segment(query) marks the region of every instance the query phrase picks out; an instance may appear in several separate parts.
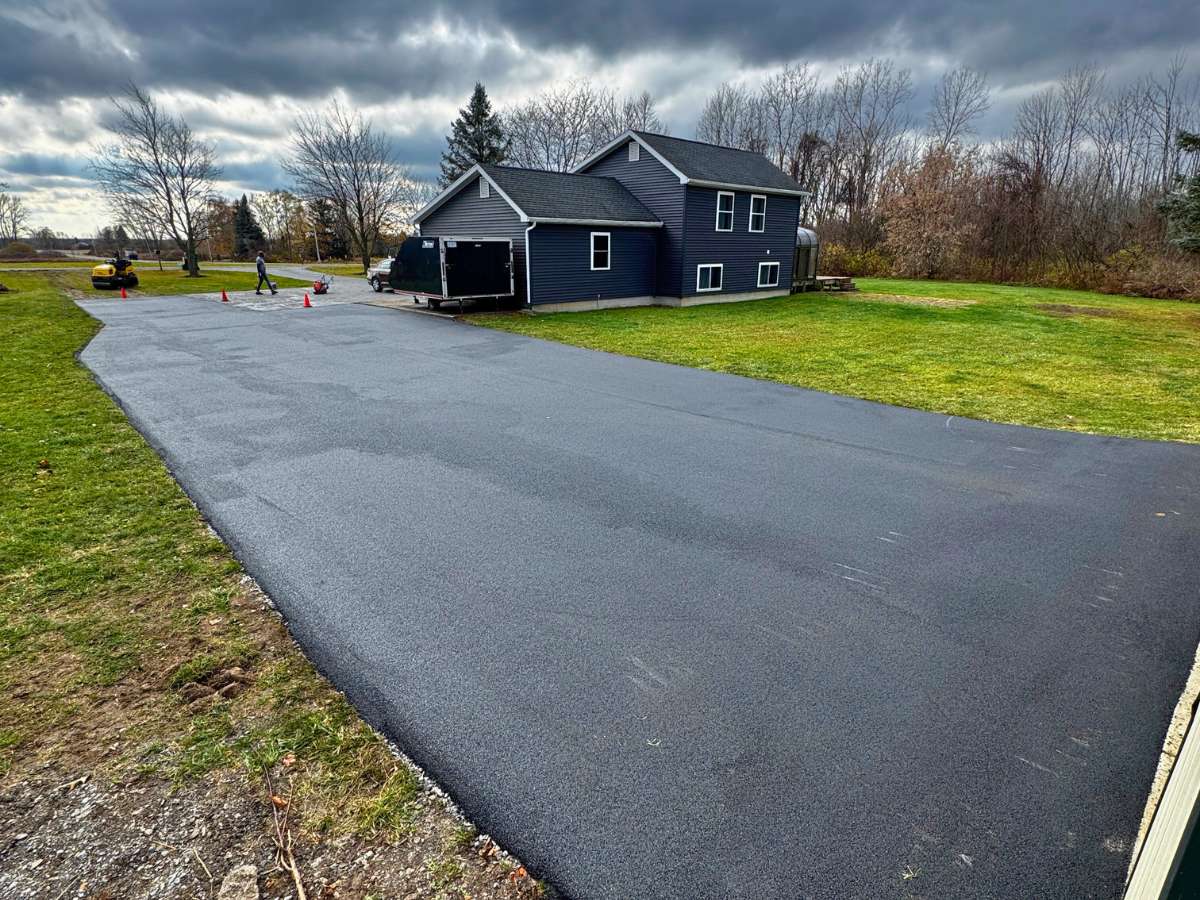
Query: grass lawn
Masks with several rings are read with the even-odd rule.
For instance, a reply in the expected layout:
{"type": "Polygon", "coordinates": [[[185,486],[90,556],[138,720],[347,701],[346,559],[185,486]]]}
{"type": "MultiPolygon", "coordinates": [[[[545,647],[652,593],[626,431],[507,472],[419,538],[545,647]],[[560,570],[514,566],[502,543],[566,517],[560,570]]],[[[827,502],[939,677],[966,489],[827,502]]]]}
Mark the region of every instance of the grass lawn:
{"type": "Polygon", "coordinates": [[[1043,288],[887,279],[857,279],[860,294],[803,294],[781,299],[677,309],[657,307],[547,315],[483,314],[470,317],[476,324],[611,352],[754,377],[947,414],[1012,423],[1143,438],[1200,442],[1200,305],[1043,288]]]}
{"type": "MultiPolygon", "coordinates": [[[[121,787],[118,795],[165,798],[202,779],[206,795],[219,790],[255,797],[261,817],[246,826],[270,832],[271,812],[263,774],[269,772],[305,848],[336,834],[351,843],[326,851],[330,859],[342,852],[353,866],[366,847],[393,847],[417,872],[398,864],[379,876],[396,880],[397,897],[448,876],[447,897],[507,875],[504,857],[482,858],[462,825],[315,671],[242,574],[239,564],[206,525],[158,457],[74,358],[100,326],[63,293],[61,272],[6,277],[11,293],[0,294],[0,697],[0,787],[25,779],[69,780],[81,775],[121,787]]],[[[520,869],[522,880],[506,881],[505,897],[535,896],[538,888],[520,869]]],[[[192,290],[194,283],[170,273],[159,286],[192,290]]],[[[22,824],[16,808],[16,831],[38,831],[37,820],[22,824]]],[[[57,862],[37,873],[50,877],[57,862]]]]}
{"type": "MultiPolygon", "coordinates": [[[[306,268],[319,272],[332,275],[351,276],[358,276],[362,277],[362,269],[360,263],[323,263],[319,264],[306,264],[306,268]]],[[[373,260],[371,265],[375,265],[380,260],[373,260]]]]}
{"type": "MultiPolygon", "coordinates": [[[[135,295],[165,295],[254,290],[258,277],[255,272],[227,271],[201,268],[200,277],[190,278],[177,264],[160,272],[156,266],[137,266],[139,286],[131,291],[135,295]]],[[[72,272],[57,273],[57,280],[62,287],[83,292],[87,296],[103,297],[118,293],[108,289],[96,289],[91,286],[90,271],[72,272]]],[[[311,286],[311,282],[271,275],[272,279],[282,288],[311,286]]]]}

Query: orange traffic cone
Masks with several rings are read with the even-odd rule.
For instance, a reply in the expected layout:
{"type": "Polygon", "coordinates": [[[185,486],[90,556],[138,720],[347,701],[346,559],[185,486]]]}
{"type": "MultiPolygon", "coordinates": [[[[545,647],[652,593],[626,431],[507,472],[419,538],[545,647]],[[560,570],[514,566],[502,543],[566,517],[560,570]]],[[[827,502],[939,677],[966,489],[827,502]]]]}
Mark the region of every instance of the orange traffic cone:
{"type": "Polygon", "coordinates": [[[307,291],[304,296],[304,302],[303,304],[304,308],[313,308],[309,296],[307,291]]]}
{"type": "Polygon", "coordinates": [[[122,299],[127,299],[127,294],[126,289],[123,285],[121,288],[121,293],[120,295],[122,299]]]}
{"type": "Polygon", "coordinates": [[[225,290],[223,289],[221,293],[222,297],[221,298],[222,302],[228,303],[229,299],[225,290]]]}

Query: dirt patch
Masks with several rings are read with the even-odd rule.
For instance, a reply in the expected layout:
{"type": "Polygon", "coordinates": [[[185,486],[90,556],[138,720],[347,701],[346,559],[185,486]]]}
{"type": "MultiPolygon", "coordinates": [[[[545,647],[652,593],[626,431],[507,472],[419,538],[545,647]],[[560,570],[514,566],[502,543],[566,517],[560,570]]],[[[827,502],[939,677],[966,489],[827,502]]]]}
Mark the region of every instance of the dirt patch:
{"type": "Polygon", "coordinates": [[[846,295],[846,299],[861,301],[889,303],[916,306],[946,308],[957,308],[970,306],[976,304],[974,300],[940,298],[887,294],[860,293],[852,295],[846,295]]]}
{"type": "Polygon", "coordinates": [[[1104,318],[1113,318],[1122,317],[1126,315],[1123,311],[1109,308],[1078,306],[1067,304],[1044,303],[1035,305],[1035,308],[1050,315],[1058,317],[1081,316],[1104,318]]]}
{"type": "MultiPolygon", "coordinates": [[[[236,779],[205,779],[176,784],[154,777],[117,782],[77,775],[55,766],[0,790],[0,895],[7,898],[118,897],[192,898],[215,896],[226,875],[238,867],[250,865],[263,899],[296,896],[292,876],[277,864],[273,810],[265,792],[260,798],[249,795],[236,779]]],[[[299,835],[291,852],[309,898],[501,898],[511,900],[549,896],[492,842],[440,814],[423,817],[403,841],[391,844],[344,837],[324,840],[299,835]]],[[[286,794],[287,774],[276,772],[275,788],[286,794]]],[[[440,806],[441,799],[431,794],[420,806],[431,810],[440,806]]]]}

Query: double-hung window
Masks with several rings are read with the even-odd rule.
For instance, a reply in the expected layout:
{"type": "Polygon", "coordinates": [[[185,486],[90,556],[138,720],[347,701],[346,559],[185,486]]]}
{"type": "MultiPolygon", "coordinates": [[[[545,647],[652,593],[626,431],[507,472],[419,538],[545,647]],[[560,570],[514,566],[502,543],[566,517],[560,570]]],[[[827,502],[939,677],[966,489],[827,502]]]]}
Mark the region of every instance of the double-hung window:
{"type": "Polygon", "coordinates": [[[719,232],[731,232],[734,228],[734,206],[735,196],[733,192],[718,191],[715,230],[719,232]]]}
{"type": "Polygon", "coordinates": [[[779,283],[780,262],[776,261],[760,262],[758,265],[757,287],[761,288],[768,287],[777,287],[779,283]]]}
{"type": "Polygon", "coordinates": [[[696,288],[697,292],[707,292],[718,291],[722,290],[723,274],[723,264],[702,264],[697,267],[697,281],[696,288]]]}
{"type": "Polygon", "coordinates": [[[591,232],[591,271],[608,271],[611,267],[611,257],[610,248],[611,238],[610,233],[602,232],[591,232]]]}
{"type": "Polygon", "coordinates": [[[765,231],[766,202],[767,199],[765,195],[751,195],[750,203],[749,226],[749,231],[753,233],[761,233],[765,231]]]}

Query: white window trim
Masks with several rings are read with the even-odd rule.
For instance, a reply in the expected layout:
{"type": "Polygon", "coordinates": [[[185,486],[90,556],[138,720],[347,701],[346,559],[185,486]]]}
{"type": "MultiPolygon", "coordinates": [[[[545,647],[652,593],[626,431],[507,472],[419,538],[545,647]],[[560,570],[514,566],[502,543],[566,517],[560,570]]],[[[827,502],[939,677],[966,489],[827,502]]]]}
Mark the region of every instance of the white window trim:
{"type": "Polygon", "coordinates": [[[752,194],[750,201],[750,209],[748,221],[748,231],[751,233],[765,233],[767,201],[767,196],[760,194],[752,194]],[[762,199],[762,211],[761,215],[762,223],[762,227],[755,229],[753,226],[755,215],[754,208],[755,200],[762,199]]]}
{"type": "Polygon", "coordinates": [[[763,261],[758,263],[758,268],[757,287],[764,288],[778,287],[779,283],[781,267],[779,261],[763,261]],[[764,267],[774,267],[774,281],[770,283],[764,283],[763,278],[764,267]]]}
{"type": "Polygon", "coordinates": [[[730,232],[734,231],[734,220],[736,205],[736,196],[735,192],[723,191],[717,191],[716,215],[715,224],[715,231],[720,232],[730,232]],[[720,223],[723,212],[721,205],[721,197],[728,196],[733,201],[728,212],[730,224],[729,228],[721,228],[720,223]]]}
{"type": "MultiPolygon", "coordinates": [[[[710,292],[718,292],[723,290],[724,281],[723,274],[723,264],[701,264],[697,266],[696,281],[696,289],[697,293],[710,292]],[[700,288],[700,271],[705,268],[721,270],[720,285],[716,287],[700,288]]],[[[711,274],[710,276],[710,285],[711,283],[711,274]]]]}
{"type": "Polygon", "coordinates": [[[636,162],[640,161],[640,153],[641,145],[635,140],[629,142],[628,149],[628,161],[632,162],[636,162]]]}
{"type": "Polygon", "coordinates": [[[490,184],[486,178],[480,177],[479,184],[479,199],[490,199],[490,184]]]}
{"type": "Polygon", "coordinates": [[[612,245],[610,232],[590,232],[590,263],[591,271],[611,271],[612,245]],[[603,236],[606,240],[607,265],[603,267],[595,267],[595,239],[599,236],[603,236]]]}

